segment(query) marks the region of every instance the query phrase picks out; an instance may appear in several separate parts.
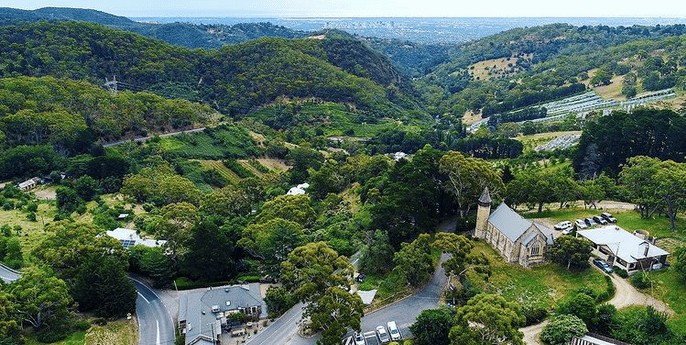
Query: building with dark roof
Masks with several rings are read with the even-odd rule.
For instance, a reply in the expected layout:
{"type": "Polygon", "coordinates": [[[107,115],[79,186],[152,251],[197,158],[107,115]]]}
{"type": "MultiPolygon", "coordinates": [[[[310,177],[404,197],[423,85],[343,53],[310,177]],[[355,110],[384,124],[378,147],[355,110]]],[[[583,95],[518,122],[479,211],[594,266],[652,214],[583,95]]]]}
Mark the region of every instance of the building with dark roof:
{"type": "Polygon", "coordinates": [[[232,323],[231,313],[241,313],[245,315],[246,319],[256,321],[267,316],[266,304],[261,296],[259,284],[250,284],[237,286],[225,286],[192,291],[181,296],[179,303],[179,328],[185,336],[185,345],[198,344],[215,344],[228,343],[229,331],[233,328],[243,329],[239,323],[232,323]]]}
{"type": "Polygon", "coordinates": [[[490,244],[500,253],[507,262],[516,263],[525,267],[529,267],[544,262],[544,257],[548,247],[553,244],[553,232],[544,225],[524,218],[503,202],[491,213],[491,205],[492,201],[489,191],[485,188],[479,199],[478,203],[476,227],[474,233],[474,237],[483,239],[490,244]]]}

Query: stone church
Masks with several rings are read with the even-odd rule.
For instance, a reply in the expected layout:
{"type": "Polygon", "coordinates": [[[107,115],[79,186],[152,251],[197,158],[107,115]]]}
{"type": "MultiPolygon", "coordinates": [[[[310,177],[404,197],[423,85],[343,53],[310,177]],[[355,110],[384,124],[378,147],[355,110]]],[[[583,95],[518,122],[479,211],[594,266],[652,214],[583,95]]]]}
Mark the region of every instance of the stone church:
{"type": "Polygon", "coordinates": [[[546,250],[553,242],[553,232],[543,225],[524,218],[503,202],[491,213],[492,200],[488,188],[485,188],[478,201],[476,225],[474,237],[483,239],[499,252],[507,262],[514,263],[527,267],[543,263],[546,250]]]}

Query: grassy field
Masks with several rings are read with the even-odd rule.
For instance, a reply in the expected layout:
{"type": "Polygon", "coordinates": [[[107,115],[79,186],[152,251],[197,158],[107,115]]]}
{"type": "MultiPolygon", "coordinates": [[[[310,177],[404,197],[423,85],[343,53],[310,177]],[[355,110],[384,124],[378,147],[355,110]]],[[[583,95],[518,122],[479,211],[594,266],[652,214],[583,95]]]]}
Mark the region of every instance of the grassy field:
{"type": "MultiPolygon", "coordinates": [[[[485,60],[473,64],[468,67],[473,80],[488,80],[495,77],[504,77],[512,75],[511,67],[515,67],[515,70],[517,70],[516,64],[519,58],[515,56],[508,58],[502,58],[485,60]]],[[[526,57],[530,59],[533,58],[533,54],[527,54],[526,57]]]]}
{"type": "Polygon", "coordinates": [[[536,306],[551,310],[560,302],[570,297],[574,291],[581,287],[589,287],[599,294],[608,288],[603,274],[597,270],[591,269],[580,271],[569,271],[556,264],[548,264],[529,269],[513,264],[506,263],[494,249],[484,242],[478,241],[472,253],[483,253],[489,260],[491,267],[492,274],[487,283],[482,281],[480,287],[487,291],[501,294],[508,300],[517,301],[523,304],[536,306]]]}
{"type": "Polygon", "coordinates": [[[620,101],[626,100],[626,97],[622,95],[621,91],[623,82],[624,80],[624,76],[614,76],[611,80],[611,84],[607,85],[596,87],[594,89],[598,95],[604,99],[614,99],[620,101]]]}

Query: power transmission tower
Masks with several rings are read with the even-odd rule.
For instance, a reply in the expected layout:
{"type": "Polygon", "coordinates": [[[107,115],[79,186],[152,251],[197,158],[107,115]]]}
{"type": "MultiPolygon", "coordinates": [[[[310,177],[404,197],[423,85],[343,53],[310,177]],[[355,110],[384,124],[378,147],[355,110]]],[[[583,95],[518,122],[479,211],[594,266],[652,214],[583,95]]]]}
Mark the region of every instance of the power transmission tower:
{"type": "Polygon", "coordinates": [[[113,94],[116,94],[118,90],[118,83],[116,79],[116,74],[114,77],[113,75],[113,80],[109,80],[106,78],[105,77],[106,83],[105,81],[104,87],[113,94]]]}

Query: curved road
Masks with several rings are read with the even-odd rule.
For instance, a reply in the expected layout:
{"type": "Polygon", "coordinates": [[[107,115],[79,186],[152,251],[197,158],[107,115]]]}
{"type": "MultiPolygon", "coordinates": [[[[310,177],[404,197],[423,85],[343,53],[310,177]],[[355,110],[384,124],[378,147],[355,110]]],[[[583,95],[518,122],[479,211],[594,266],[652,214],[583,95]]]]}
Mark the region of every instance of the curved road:
{"type": "Polygon", "coordinates": [[[20,277],[20,273],[19,272],[8,267],[1,263],[0,264],[0,279],[6,283],[10,283],[16,280],[20,277]]]}
{"type": "MultiPolygon", "coordinates": [[[[361,327],[363,332],[374,331],[378,325],[385,325],[389,321],[395,321],[404,337],[411,335],[409,328],[421,311],[437,307],[443,289],[447,283],[447,277],[440,263],[430,282],[419,292],[366,315],[361,319],[361,327]]],[[[301,318],[303,305],[299,303],[262,331],[248,340],[247,344],[252,345],[313,345],[320,338],[319,334],[311,338],[303,338],[298,333],[298,322],[301,318]]],[[[445,261],[449,256],[445,254],[441,257],[441,263],[445,261]]]]}
{"type": "Polygon", "coordinates": [[[136,288],[138,296],[136,303],[136,311],[139,327],[139,345],[170,345],[174,344],[175,336],[175,328],[171,317],[159,296],[148,286],[144,283],[136,279],[131,278],[136,288]]]}

